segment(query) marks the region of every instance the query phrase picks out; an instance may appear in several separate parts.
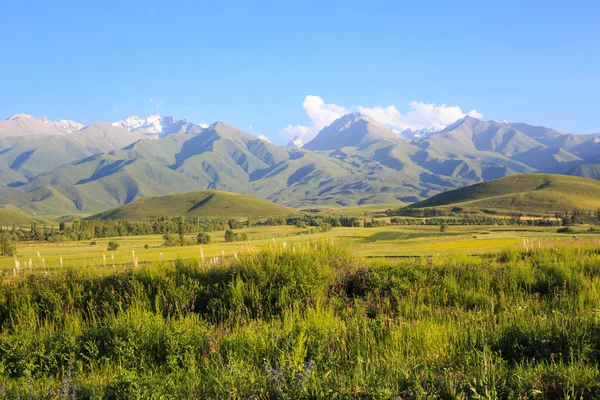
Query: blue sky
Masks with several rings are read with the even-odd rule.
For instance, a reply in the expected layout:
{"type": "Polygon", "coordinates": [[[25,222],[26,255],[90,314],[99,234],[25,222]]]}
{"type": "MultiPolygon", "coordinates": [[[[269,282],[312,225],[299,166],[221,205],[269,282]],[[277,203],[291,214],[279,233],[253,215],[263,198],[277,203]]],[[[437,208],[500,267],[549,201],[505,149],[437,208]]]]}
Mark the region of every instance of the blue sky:
{"type": "Polygon", "coordinates": [[[486,119],[503,119],[544,125],[576,133],[600,132],[600,1],[430,1],[424,2],[376,1],[364,2],[342,1],[201,1],[179,2],[157,1],[7,1],[3,2],[0,17],[0,118],[20,112],[57,119],[73,119],[85,123],[120,120],[133,113],[142,116],[158,113],[205,124],[219,120],[275,138],[281,134],[315,130],[338,111],[365,110],[389,119],[389,125],[425,125],[475,110],[486,119]],[[443,104],[461,108],[438,108],[443,104]]]}

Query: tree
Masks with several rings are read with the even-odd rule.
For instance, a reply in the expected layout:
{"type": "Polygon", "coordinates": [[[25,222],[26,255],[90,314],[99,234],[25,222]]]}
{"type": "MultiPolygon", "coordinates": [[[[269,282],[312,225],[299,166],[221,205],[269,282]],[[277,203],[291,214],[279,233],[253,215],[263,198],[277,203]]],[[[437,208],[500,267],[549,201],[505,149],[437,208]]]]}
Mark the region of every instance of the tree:
{"type": "Polygon", "coordinates": [[[182,247],[185,243],[185,234],[186,228],[185,219],[184,217],[180,217],[178,221],[178,231],[180,244],[182,247]]]}
{"type": "Polygon", "coordinates": [[[243,228],[243,226],[241,222],[237,220],[233,219],[231,219],[228,221],[228,225],[230,229],[239,229],[243,228]]]}
{"type": "Polygon", "coordinates": [[[116,241],[110,241],[108,242],[107,251],[116,251],[119,247],[119,243],[116,241]]]}
{"type": "Polygon", "coordinates": [[[197,236],[197,243],[200,244],[209,244],[211,241],[211,236],[208,234],[204,232],[200,232],[197,236]]]}
{"type": "Polygon", "coordinates": [[[169,247],[174,246],[176,242],[176,238],[173,234],[166,232],[165,234],[164,232],[163,238],[165,242],[164,245],[169,247]]]}
{"type": "Polygon", "coordinates": [[[16,246],[12,239],[7,235],[5,234],[1,236],[0,241],[0,255],[9,257],[15,255],[16,253],[16,246]]]}
{"type": "Polygon", "coordinates": [[[332,225],[328,223],[322,223],[319,226],[319,230],[320,228],[321,232],[327,232],[331,231],[332,227],[332,225]]]}
{"type": "Polygon", "coordinates": [[[230,229],[226,229],[224,237],[226,242],[234,242],[236,239],[236,234],[230,229]]]}
{"type": "Polygon", "coordinates": [[[444,222],[443,221],[440,225],[440,232],[446,232],[447,228],[447,224],[444,222]]]}

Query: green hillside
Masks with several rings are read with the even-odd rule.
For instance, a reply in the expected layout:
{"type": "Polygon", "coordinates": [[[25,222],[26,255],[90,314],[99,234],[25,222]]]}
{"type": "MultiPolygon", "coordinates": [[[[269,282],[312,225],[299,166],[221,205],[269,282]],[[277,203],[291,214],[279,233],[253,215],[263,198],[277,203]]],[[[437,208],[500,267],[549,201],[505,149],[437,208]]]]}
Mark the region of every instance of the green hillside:
{"type": "Polygon", "coordinates": [[[445,192],[434,196],[424,201],[413,204],[408,207],[415,208],[435,207],[440,208],[451,208],[458,207],[468,211],[483,211],[492,210],[507,213],[518,212],[552,214],[556,212],[571,211],[575,209],[586,210],[597,210],[600,206],[600,182],[591,179],[562,175],[538,174],[527,174],[525,175],[515,175],[462,188],[445,192]]]}
{"type": "Polygon", "coordinates": [[[21,210],[13,205],[10,204],[0,207],[0,226],[12,226],[13,224],[17,226],[29,226],[32,222],[36,222],[39,224],[44,224],[49,222],[44,219],[32,216],[21,210]]]}
{"type": "Polygon", "coordinates": [[[89,217],[89,219],[116,219],[137,220],[150,219],[162,216],[197,216],[211,218],[268,217],[278,215],[287,215],[297,212],[291,208],[260,199],[228,192],[208,190],[173,195],[142,198],[126,205],[89,217]]]}

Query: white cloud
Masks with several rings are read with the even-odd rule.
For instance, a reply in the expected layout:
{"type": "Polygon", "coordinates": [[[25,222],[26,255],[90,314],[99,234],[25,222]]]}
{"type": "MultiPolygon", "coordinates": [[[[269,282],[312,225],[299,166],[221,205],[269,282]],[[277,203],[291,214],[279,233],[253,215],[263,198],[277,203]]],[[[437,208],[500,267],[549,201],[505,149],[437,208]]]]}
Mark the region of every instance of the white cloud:
{"type": "Polygon", "coordinates": [[[318,133],[318,129],[311,127],[300,125],[288,125],[288,126],[280,130],[279,133],[281,136],[287,139],[292,139],[298,136],[302,138],[312,138],[318,133]]]}
{"type": "Polygon", "coordinates": [[[248,126],[248,131],[252,131],[253,127],[251,124],[248,126]]]}
{"type": "Polygon", "coordinates": [[[148,100],[149,102],[153,102],[155,100],[153,98],[149,98],[148,100]]]}
{"type": "Polygon", "coordinates": [[[316,135],[320,130],[342,116],[351,111],[344,107],[333,104],[326,104],[320,96],[309,95],[305,97],[302,105],[304,109],[311,121],[311,125],[289,125],[279,131],[279,134],[286,139],[291,139],[298,136],[304,139],[310,139],[316,135]]]}
{"type": "Polygon", "coordinates": [[[465,114],[459,106],[450,106],[443,104],[439,106],[433,103],[426,103],[414,101],[409,104],[409,111],[403,114],[393,105],[368,107],[357,106],[350,109],[334,104],[326,104],[320,96],[309,95],[305,97],[302,105],[310,120],[310,124],[304,125],[290,125],[280,130],[279,134],[283,137],[288,139],[298,136],[308,140],[315,136],[322,128],[330,124],[336,119],[349,112],[356,111],[367,115],[379,122],[395,130],[416,129],[440,129],[468,115],[477,118],[482,118],[482,114],[473,109],[465,114]]]}

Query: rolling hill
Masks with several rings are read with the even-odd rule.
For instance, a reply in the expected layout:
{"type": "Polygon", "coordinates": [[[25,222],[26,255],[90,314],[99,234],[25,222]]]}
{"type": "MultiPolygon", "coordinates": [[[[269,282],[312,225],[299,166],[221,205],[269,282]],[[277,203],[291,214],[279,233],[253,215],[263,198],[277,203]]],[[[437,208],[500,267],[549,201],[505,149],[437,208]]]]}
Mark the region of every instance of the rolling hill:
{"type": "Polygon", "coordinates": [[[450,209],[459,208],[468,211],[483,211],[492,210],[505,213],[512,213],[517,212],[547,214],[551,215],[557,212],[572,211],[576,209],[594,211],[600,208],[600,182],[591,179],[562,175],[536,174],[511,176],[441,193],[426,200],[410,205],[411,208],[423,208],[430,207],[450,209]]]}
{"type": "Polygon", "coordinates": [[[19,226],[27,226],[34,222],[41,224],[50,224],[46,219],[30,215],[21,210],[13,205],[9,204],[4,206],[0,207],[0,226],[7,227],[14,225],[19,226]]]}
{"type": "Polygon", "coordinates": [[[87,219],[114,219],[137,220],[151,219],[162,216],[194,216],[210,218],[237,218],[248,217],[257,218],[292,214],[297,212],[291,208],[260,199],[228,192],[209,190],[198,191],[173,195],[143,198],[123,206],[90,217],[87,219]]]}

